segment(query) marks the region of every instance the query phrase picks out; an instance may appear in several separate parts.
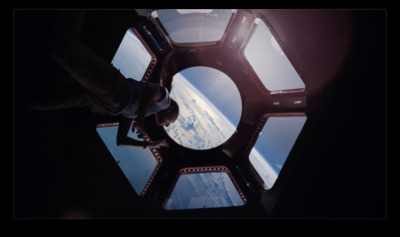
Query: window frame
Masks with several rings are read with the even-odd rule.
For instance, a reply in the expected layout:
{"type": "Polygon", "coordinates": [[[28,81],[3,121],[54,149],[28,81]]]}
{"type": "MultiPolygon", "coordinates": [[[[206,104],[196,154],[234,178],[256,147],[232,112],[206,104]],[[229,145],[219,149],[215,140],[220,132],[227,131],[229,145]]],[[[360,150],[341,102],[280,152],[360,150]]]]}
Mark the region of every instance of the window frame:
{"type": "Polygon", "coordinates": [[[143,83],[144,82],[147,82],[152,74],[154,69],[156,66],[158,61],[156,56],[148,45],[142,37],[140,33],[137,31],[135,27],[131,27],[130,29],[135,33],[139,40],[143,45],[151,56],[151,60],[142,78],[143,83]]]}
{"type": "Polygon", "coordinates": [[[269,186],[267,186],[250,160],[250,154],[255,145],[260,134],[267,122],[269,118],[274,117],[303,117],[308,115],[304,112],[290,112],[286,113],[267,113],[263,115],[254,131],[246,148],[244,154],[245,159],[247,160],[249,164],[250,172],[257,182],[263,189],[264,192],[271,192],[277,188],[274,187],[279,186],[279,177],[285,169],[288,160],[290,160],[292,150],[296,143],[298,138],[301,136],[301,132],[304,127],[301,129],[299,134],[283,165],[281,171],[277,176],[275,183],[269,188],[265,188],[269,186]]]}
{"type": "Polygon", "coordinates": [[[306,84],[304,88],[295,89],[279,90],[269,90],[264,84],[250,63],[247,59],[244,52],[248,43],[253,35],[256,28],[259,23],[257,25],[256,20],[258,19],[264,23],[284,53],[290,63],[293,67],[296,72],[299,76],[303,83],[302,74],[298,68],[296,68],[292,61],[285,52],[285,48],[280,39],[268,21],[265,16],[258,14],[254,14],[251,20],[252,22],[249,31],[248,31],[242,44],[239,49],[239,53],[241,60],[240,60],[245,69],[249,74],[249,76],[254,83],[261,92],[267,95],[276,94],[298,93],[302,93],[306,92],[306,84]]]}
{"type": "MultiPolygon", "coordinates": [[[[144,196],[147,192],[151,185],[161,166],[162,165],[163,159],[158,149],[152,148],[154,149],[147,148],[145,148],[150,150],[154,157],[156,161],[156,166],[153,171],[146,183],[144,187],[139,196],[144,196]]],[[[98,128],[111,127],[118,126],[120,122],[113,122],[109,123],[100,123],[96,125],[96,129],[98,128]]],[[[144,130],[143,132],[143,140],[150,142],[152,141],[148,135],[144,130]]],[[[106,145],[103,140],[98,133],[97,133],[100,138],[105,146],[106,146],[106,145]]],[[[118,165],[117,161],[116,161],[115,157],[113,157],[114,161],[118,165]]],[[[134,149],[141,149],[139,148],[131,148],[134,149]]],[[[111,156],[113,156],[110,151],[109,151],[111,156]]],[[[124,177],[126,177],[124,173],[124,177]]],[[[120,169],[122,172],[121,168],[120,169]]]]}
{"type": "Polygon", "coordinates": [[[170,36],[168,32],[160,20],[158,16],[156,17],[153,16],[154,12],[158,11],[159,10],[167,10],[165,9],[154,9],[151,12],[148,17],[149,17],[158,30],[164,37],[167,41],[171,48],[177,50],[189,50],[191,51],[199,49],[210,48],[217,48],[223,45],[230,28],[234,20],[238,10],[236,9],[229,9],[233,12],[232,13],[231,17],[220,40],[214,41],[202,42],[180,43],[175,42],[170,36]]]}
{"type": "MultiPolygon", "coordinates": [[[[134,27],[130,27],[124,32],[128,32],[129,30],[133,30],[132,31],[149,54],[151,58],[150,57],[150,61],[140,81],[147,82],[151,76],[156,66],[158,61],[157,57],[153,52],[141,35],[138,30],[134,27]]],[[[125,33],[113,57],[114,58],[126,34],[127,33],[125,33]]]]}
{"type": "MultiPolygon", "coordinates": [[[[229,169],[225,166],[203,166],[199,167],[189,167],[183,168],[178,171],[176,176],[163,202],[162,206],[164,210],[171,211],[184,211],[189,209],[186,209],[169,210],[165,208],[174,190],[179,179],[182,175],[188,174],[205,173],[222,172],[227,174],[239,195],[244,203],[243,206],[246,205],[247,201],[248,201],[239,185],[229,169]]],[[[238,206],[231,206],[229,207],[224,207],[227,208],[234,208],[238,206]]],[[[211,208],[210,206],[208,209],[211,208]]]]}

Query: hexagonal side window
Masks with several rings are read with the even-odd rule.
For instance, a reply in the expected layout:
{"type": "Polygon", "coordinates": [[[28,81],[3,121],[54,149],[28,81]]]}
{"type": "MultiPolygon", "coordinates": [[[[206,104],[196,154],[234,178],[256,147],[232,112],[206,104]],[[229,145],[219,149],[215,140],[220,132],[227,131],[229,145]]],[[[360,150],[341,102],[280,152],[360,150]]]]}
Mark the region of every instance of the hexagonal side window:
{"type": "Polygon", "coordinates": [[[305,123],[307,118],[305,114],[292,115],[288,114],[286,116],[278,115],[266,115],[263,119],[259,126],[260,131],[251,139],[256,140],[249,153],[249,159],[251,164],[258,175],[259,181],[264,185],[262,185],[265,190],[272,188],[294,145],[305,123]]]}
{"type": "Polygon", "coordinates": [[[287,57],[264,21],[258,18],[257,17],[254,21],[252,30],[247,43],[244,48],[244,54],[245,58],[265,88],[269,91],[304,89],[305,85],[297,72],[287,57]]]}
{"type": "Polygon", "coordinates": [[[234,180],[229,171],[226,167],[220,166],[218,167],[203,167],[187,168],[180,170],[175,184],[167,199],[165,201],[163,206],[167,210],[196,209],[205,208],[231,207],[244,206],[247,201],[239,187],[234,180]]]}
{"type": "MultiPolygon", "coordinates": [[[[151,150],[124,146],[116,146],[116,138],[118,127],[118,123],[113,123],[111,124],[101,124],[97,125],[96,131],[108,149],[112,156],[127,179],[137,194],[143,196],[148,189],[162,162],[162,158],[156,149],[151,150]]],[[[129,128],[128,136],[134,139],[140,140],[135,133],[133,133],[129,128]]]]}
{"type": "Polygon", "coordinates": [[[160,9],[162,10],[157,10],[152,13],[153,19],[162,27],[160,27],[169,40],[172,40],[172,44],[202,43],[220,41],[223,37],[229,23],[231,19],[236,11],[229,9],[160,9]]]}
{"type": "Polygon", "coordinates": [[[156,60],[156,58],[137,32],[134,28],[129,28],[126,32],[111,62],[115,68],[116,68],[127,78],[131,78],[140,81],[143,79],[145,75],[150,74],[145,72],[153,68],[156,60]]]}

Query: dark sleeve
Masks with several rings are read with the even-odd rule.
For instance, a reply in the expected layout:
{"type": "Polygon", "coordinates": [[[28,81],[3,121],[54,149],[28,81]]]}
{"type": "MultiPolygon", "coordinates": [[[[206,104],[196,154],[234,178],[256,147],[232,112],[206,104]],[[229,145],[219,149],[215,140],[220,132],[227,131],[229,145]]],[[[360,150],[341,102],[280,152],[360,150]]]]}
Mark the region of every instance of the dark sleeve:
{"type": "Polygon", "coordinates": [[[125,116],[120,116],[119,119],[119,124],[117,132],[117,145],[121,145],[121,144],[125,143],[125,141],[133,120],[129,118],[123,117],[125,116]]]}

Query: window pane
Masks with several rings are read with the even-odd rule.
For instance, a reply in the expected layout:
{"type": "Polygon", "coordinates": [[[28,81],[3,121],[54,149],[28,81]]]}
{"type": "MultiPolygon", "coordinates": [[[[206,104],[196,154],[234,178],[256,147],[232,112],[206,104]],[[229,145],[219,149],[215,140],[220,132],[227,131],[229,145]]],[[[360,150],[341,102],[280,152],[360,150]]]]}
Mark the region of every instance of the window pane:
{"type": "Polygon", "coordinates": [[[255,29],[244,49],[244,54],[247,60],[265,87],[270,91],[279,90],[304,89],[305,85],[279,45],[265,23],[259,19],[255,19],[255,29]]]}
{"type": "Polygon", "coordinates": [[[186,209],[211,208],[222,207],[240,206],[244,205],[244,201],[239,194],[228,174],[224,172],[209,172],[207,173],[191,173],[180,175],[180,176],[170,196],[165,205],[165,209],[169,210],[186,209]]]}
{"type": "MultiPolygon", "coordinates": [[[[138,195],[143,195],[145,190],[145,186],[149,181],[158,164],[158,163],[152,152],[148,149],[136,148],[116,145],[116,138],[118,126],[111,126],[107,127],[97,127],[97,132],[112,155],[115,160],[118,164],[123,173],[138,195]]],[[[128,135],[130,137],[139,140],[135,133],[133,133],[130,128],[128,135]]]]}
{"type": "Polygon", "coordinates": [[[306,116],[298,116],[294,117],[269,117],[249,155],[250,162],[256,170],[266,186],[265,189],[270,189],[275,182],[290,152],[306,121],[306,116]]]}
{"type": "Polygon", "coordinates": [[[131,78],[140,81],[145,73],[151,61],[151,55],[132,30],[133,29],[128,29],[112,61],[113,66],[120,70],[123,75],[127,78],[131,78]]]}
{"type": "Polygon", "coordinates": [[[171,98],[175,99],[179,105],[180,113],[177,120],[165,129],[168,134],[175,142],[188,148],[202,150],[214,148],[226,141],[235,131],[240,119],[242,106],[240,94],[236,86],[230,78],[219,70],[208,67],[191,67],[180,72],[173,77],[173,88],[171,91],[171,98]]]}
{"type": "Polygon", "coordinates": [[[178,10],[174,9],[166,9],[162,10],[158,10],[153,13],[153,17],[158,17],[163,26],[172,40],[176,43],[211,42],[220,40],[224,33],[232,15],[232,10],[216,9],[203,10],[187,9],[178,10]]]}

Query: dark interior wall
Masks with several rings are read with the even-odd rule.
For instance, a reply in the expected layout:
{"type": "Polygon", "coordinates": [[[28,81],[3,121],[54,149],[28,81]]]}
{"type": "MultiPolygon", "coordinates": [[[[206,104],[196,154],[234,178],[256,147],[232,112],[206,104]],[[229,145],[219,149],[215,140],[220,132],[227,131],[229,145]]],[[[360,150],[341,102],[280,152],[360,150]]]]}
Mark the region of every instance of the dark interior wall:
{"type": "Polygon", "coordinates": [[[386,114],[387,110],[386,99],[387,92],[386,63],[386,11],[354,11],[352,15],[354,30],[349,52],[343,65],[326,88],[319,93],[308,98],[308,124],[304,130],[304,139],[299,142],[303,160],[298,165],[284,193],[276,206],[275,215],[282,217],[342,217],[346,218],[381,217],[386,216],[387,172],[386,133],[387,119],[386,114]]]}
{"type": "MultiPolygon", "coordinates": [[[[27,107],[29,90],[37,90],[44,93],[52,89],[52,80],[58,80],[66,73],[45,54],[47,40],[57,16],[57,11],[28,11],[20,10],[15,12],[14,20],[15,26],[15,56],[14,101],[14,191],[15,195],[14,206],[15,217],[41,217],[60,218],[79,211],[81,216],[97,217],[125,215],[126,210],[136,210],[130,215],[135,216],[151,215],[151,211],[140,211],[146,206],[135,194],[116,165],[111,160],[108,151],[95,131],[96,122],[99,118],[83,109],[46,110],[33,110],[27,107]]],[[[134,11],[96,11],[87,13],[82,30],[82,40],[86,43],[98,54],[106,60],[110,61],[124,34],[133,21],[134,11]],[[115,22],[125,22],[126,24],[115,24],[115,22]]]]}

